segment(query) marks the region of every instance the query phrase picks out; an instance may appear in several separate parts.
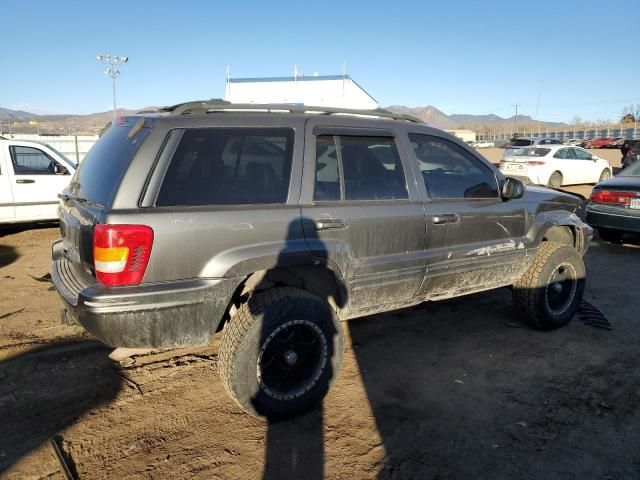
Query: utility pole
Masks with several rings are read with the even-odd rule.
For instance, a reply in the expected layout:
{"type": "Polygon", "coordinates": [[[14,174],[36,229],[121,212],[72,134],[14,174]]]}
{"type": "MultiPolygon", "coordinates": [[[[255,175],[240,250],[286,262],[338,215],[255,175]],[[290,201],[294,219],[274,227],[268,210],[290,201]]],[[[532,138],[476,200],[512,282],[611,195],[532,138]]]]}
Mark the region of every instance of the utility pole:
{"type": "Polygon", "coordinates": [[[516,107],[515,108],[515,117],[514,124],[515,134],[517,138],[518,132],[518,108],[523,105],[521,104],[513,104],[512,106],[516,107]]]}

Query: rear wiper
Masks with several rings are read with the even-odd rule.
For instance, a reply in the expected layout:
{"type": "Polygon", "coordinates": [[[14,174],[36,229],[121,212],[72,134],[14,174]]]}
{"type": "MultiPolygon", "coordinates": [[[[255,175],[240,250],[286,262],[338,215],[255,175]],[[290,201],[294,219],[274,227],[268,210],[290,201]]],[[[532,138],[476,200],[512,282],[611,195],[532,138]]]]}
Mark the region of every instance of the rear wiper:
{"type": "Polygon", "coordinates": [[[59,198],[66,202],[70,200],[73,200],[81,204],[85,204],[96,207],[100,208],[104,208],[104,206],[100,204],[81,197],[65,194],[58,194],[58,198],[59,198]]]}

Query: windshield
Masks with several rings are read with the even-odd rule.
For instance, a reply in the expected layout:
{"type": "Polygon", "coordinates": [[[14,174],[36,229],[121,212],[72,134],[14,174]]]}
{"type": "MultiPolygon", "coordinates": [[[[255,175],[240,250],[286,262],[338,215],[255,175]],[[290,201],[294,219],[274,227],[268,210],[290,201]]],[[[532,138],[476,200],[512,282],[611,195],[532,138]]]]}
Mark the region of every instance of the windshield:
{"type": "Polygon", "coordinates": [[[76,162],[74,162],[67,157],[56,149],[51,146],[52,145],[47,145],[49,149],[59,156],[61,160],[62,160],[70,166],[75,169],[76,167],[76,162]]]}
{"type": "Polygon", "coordinates": [[[637,161],[630,165],[626,168],[619,172],[617,176],[640,176],[640,161],[637,161]]]}
{"type": "Polygon", "coordinates": [[[533,141],[529,139],[514,139],[509,146],[512,147],[518,147],[529,146],[533,144],[533,141]]]}
{"type": "Polygon", "coordinates": [[[521,148],[513,153],[512,156],[540,157],[546,156],[551,150],[547,148],[521,148]]]}

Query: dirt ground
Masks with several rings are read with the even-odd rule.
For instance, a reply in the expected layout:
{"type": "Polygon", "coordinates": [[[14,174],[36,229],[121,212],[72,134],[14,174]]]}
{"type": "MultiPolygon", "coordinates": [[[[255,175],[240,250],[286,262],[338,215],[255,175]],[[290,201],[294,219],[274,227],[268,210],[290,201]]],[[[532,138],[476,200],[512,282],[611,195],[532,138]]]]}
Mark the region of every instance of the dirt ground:
{"type": "Polygon", "coordinates": [[[346,350],[343,369],[321,409],[295,420],[267,425],[243,413],[226,395],[217,375],[217,340],[208,348],[162,352],[136,357],[134,363],[123,367],[108,360],[109,351],[78,328],[58,324],[59,302],[49,283],[37,279],[49,272],[49,244],[60,235],[55,226],[0,229],[0,478],[64,478],[52,441],[59,447],[75,478],[167,478],[442,479],[640,479],[640,300],[637,274],[640,263],[640,240],[617,247],[595,241],[585,258],[589,275],[586,298],[606,315],[613,326],[611,331],[595,329],[575,318],[568,327],[552,332],[532,331],[513,320],[509,288],[345,322],[346,350]]]}

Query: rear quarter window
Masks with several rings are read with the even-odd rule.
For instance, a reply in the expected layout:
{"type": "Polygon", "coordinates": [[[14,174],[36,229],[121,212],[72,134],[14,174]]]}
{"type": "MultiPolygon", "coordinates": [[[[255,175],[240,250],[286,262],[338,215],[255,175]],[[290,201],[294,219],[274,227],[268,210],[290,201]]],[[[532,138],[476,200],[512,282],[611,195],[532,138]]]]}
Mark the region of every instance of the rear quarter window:
{"type": "Polygon", "coordinates": [[[136,116],[131,118],[119,119],[119,125],[111,126],[96,142],[80,165],[73,178],[70,187],[74,195],[105,206],[110,205],[121,180],[129,166],[134,156],[149,133],[151,129],[147,127],[143,128],[130,138],[129,134],[134,124],[140,120],[136,116]]]}
{"type": "Polygon", "coordinates": [[[157,206],[270,204],[287,202],[294,140],[294,130],[289,128],[201,128],[186,130],[166,171],[156,202],[157,206]]]}

